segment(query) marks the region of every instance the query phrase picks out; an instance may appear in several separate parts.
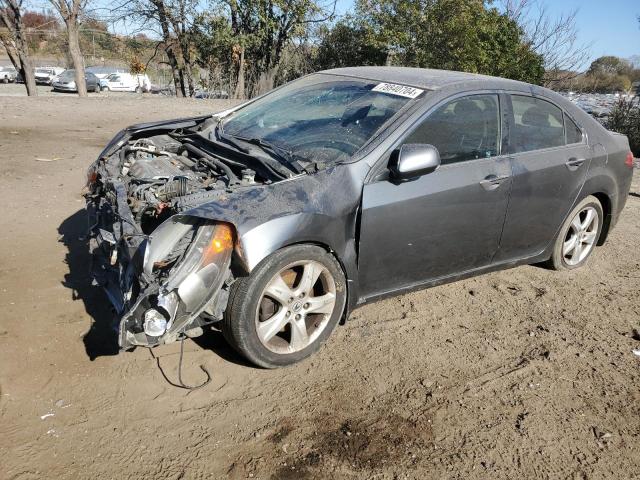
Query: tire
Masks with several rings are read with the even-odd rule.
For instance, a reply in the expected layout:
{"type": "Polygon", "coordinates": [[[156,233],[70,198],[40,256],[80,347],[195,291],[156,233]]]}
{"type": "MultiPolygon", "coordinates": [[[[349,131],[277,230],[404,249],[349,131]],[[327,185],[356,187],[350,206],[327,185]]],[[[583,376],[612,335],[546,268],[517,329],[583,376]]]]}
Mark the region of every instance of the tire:
{"type": "Polygon", "coordinates": [[[600,235],[604,218],[602,206],[597,198],[593,196],[589,196],[584,199],[570,212],[555,241],[552,256],[548,263],[549,267],[555,270],[570,270],[583,266],[594,250],[600,235]],[[597,217],[587,221],[588,212],[597,217]]]}
{"type": "Polygon", "coordinates": [[[224,336],[232,347],[254,364],[266,368],[278,368],[299,362],[317,351],[330,335],[343,314],[347,298],[346,283],[342,268],[335,258],[321,247],[310,245],[295,245],[276,252],[260,263],[249,276],[240,278],[233,284],[222,327],[224,336]],[[316,280],[305,280],[306,274],[312,279],[317,271],[316,280]],[[310,292],[303,291],[311,284],[310,292]],[[270,296],[269,292],[277,292],[276,296],[270,296]],[[276,298],[289,298],[280,302],[276,298]],[[261,335],[257,332],[262,325],[261,335]]]}
{"type": "Polygon", "coordinates": [[[136,87],[135,92],[135,93],[140,94],[142,93],[142,88],[140,87],[136,87]]]}
{"type": "Polygon", "coordinates": [[[7,79],[6,77],[2,79],[2,81],[4,84],[8,84],[9,82],[8,77],[7,79]]]}

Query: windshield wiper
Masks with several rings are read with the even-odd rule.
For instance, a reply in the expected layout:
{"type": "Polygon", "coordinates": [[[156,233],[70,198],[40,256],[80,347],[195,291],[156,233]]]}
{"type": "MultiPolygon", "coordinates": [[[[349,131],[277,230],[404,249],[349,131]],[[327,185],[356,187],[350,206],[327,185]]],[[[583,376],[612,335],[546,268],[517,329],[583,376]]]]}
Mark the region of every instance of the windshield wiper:
{"type": "Polygon", "coordinates": [[[246,141],[247,142],[258,146],[278,160],[283,161],[289,166],[298,174],[302,172],[302,168],[299,167],[298,162],[290,151],[259,138],[254,138],[246,139],[239,137],[235,137],[246,141]]]}
{"type": "MultiPolygon", "coordinates": [[[[217,138],[233,146],[244,153],[250,154],[251,150],[239,144],[237,140],[259,147],[272,158],[278,161],[279,164],[283,164],[298,175],[304,171],[296,160],[291,152],[281,147],[275,145],[260,138],[248,138],[224,132],[222,126],[222,119],[220,119],[217,124],[214,131],[217,138]]],[[[272,168],[276,166],[272,164],[268,165],[272,168]]]]}

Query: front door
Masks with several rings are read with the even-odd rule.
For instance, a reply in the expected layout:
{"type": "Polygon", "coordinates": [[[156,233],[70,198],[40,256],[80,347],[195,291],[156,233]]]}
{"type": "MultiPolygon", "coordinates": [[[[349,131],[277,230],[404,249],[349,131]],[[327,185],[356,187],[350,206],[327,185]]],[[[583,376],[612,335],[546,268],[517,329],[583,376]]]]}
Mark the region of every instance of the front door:
{"type": "Polygon", "coordinates": [[[458,98],[443,105],[430,114],[402,143],[408,144],[423,143],[435,145],[440,153],[442,165],[433,172],[410,181],[396,182],[384,174],[364,187],[360,233],[360,249],[359,262],[361,295],[366,298],[489,265],[499,245],[501,232],[505,217],[511,182],[511,166],[509,158],[501,156],[501,118],[498,95],[483,94],[458,98]]]}
{"type": "Polygon", "coordinates": [[[575,201],[584,183],[590,160],[590,150],[579,127],[557,106],[545,100],[524,95],[511,95],[512,113],[510,135],[510,148],[513,164],[513,179],[511,195],[500,248],[494,261],[498,262],[530,257],[539,254],[550,244],[575,201]]]}

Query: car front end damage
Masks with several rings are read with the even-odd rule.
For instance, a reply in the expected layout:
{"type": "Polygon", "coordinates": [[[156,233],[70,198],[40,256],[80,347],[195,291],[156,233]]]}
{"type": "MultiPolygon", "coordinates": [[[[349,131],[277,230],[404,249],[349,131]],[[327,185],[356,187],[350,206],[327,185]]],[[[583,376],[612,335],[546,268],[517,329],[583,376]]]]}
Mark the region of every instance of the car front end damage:
{"type": "Polygon", "coordinates": [[[232,224],[199,217],[189,213],[192,208],[231,191],[256,184],[255,174],[247,170],[245,179],[227,178],[224,167],[211,161],[209,154],[190,143],[190,151],[185,146],[182,128],[202,124],[206,117],[179,123],[133,127],[119,133],[89,169],[85,192],[89,225],[89,243],[93,261],[92,274],[95,283],[103,287],[116,313],[113,327],[117,329],[121,350],[138,346],[154,346],[173,342],[184,336],[196,336],[202,333],[202,327],[222,319],[233,278],[230,268],[235,245],[236,232],[232,224]]]}

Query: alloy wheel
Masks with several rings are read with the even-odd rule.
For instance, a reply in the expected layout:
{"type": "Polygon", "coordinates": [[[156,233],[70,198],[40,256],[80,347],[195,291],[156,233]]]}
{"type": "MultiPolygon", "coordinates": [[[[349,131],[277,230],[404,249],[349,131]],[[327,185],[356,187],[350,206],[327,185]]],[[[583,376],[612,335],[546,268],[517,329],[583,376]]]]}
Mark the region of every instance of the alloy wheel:
{"type": "Polygon", "coordinates": [[[573,266],[583,261],[589,254],[596,243],[599,225],[599,217],[598,212],[593,206],[587,206],[575,215],[571,222],[565,238],[562,250],[563,258],[567,265],[573,266]]]}
{"type": "Polygon", "coordinates": [[[255,323],[259,340],[267,349],[275,353],[288,354],[302,350],[313,343],[320,335],[329,323],[336,304],[336,286],[334,278],[325,266],[315,261],[300,261],[288,265],[279,271],[268,283],[262,293],[257,307],[255,323]]]}

